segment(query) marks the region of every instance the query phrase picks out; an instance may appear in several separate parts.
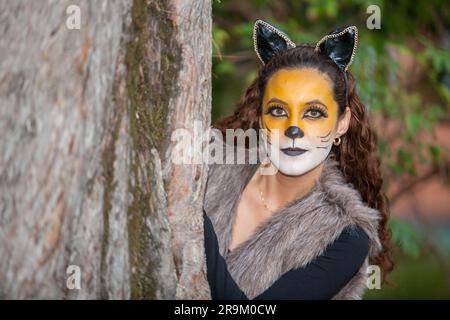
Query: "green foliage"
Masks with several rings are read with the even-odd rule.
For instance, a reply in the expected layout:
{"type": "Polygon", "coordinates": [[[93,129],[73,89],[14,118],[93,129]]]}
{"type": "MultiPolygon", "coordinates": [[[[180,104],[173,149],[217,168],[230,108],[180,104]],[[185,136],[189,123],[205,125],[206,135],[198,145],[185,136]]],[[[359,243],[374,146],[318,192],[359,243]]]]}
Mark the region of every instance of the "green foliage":
{"type": "Polygon", "coordinates": [[[423,244],[423,236],[421,232],[417,228],[410,224],[405,222],[401,222],[395,218],[390,218],[389,223],[392,234],[392,241],[401,247],[404,253],[414,258],[418,258],[421,252],[423,244]]]}
{"type": "Polygon", "coordinates": [[[383,285],[380,290],[375,289],[371,290],[367,290],[364,299],[368,300],[377,299],[450,299],[450,288],[446,273],[442,266],[442,262],[433,254],[429,252],[423,252],[420,256],[415,258],[400,252],[396,252],[394,259],[396,263],[395,269],[390,278],[392,285],[383,285]]]}

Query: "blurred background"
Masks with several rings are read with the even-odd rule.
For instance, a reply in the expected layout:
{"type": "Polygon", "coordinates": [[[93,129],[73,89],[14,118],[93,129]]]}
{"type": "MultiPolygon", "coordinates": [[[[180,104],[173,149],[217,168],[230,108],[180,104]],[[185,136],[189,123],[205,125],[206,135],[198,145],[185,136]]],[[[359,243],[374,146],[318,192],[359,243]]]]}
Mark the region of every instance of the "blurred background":
{"type": "Polygon", "coordinates": [[[392,286],[383,286],[381,290],[368,290],[365,299],[450,299],[450,116],[449,112],[450,90],[450,18],[448,1],[394,1],[356,0],[352,1],[298,0],[269,1],[265,0],[213,0],[213,121],[231,112],[246,88],[255,77],[259,62],[253,50],[252,30],[255,19],[262,19],[272,23],[284,31],[297,43],[315,43],[324,35],[339,26],[356,25],[359,30],[359,44],[354,62],[350,69],[357,79],[359,95],[368,108],[373,126],[377,132],[379,141],[379,155],[382,161],[386,192],[390,200],[392,218],[390,222],[395,250],[396,269],[391,276],[392,286]],[[375,14],[372,5],[379,6],[380,29],[369,29],[366,24],[375,14]]]}

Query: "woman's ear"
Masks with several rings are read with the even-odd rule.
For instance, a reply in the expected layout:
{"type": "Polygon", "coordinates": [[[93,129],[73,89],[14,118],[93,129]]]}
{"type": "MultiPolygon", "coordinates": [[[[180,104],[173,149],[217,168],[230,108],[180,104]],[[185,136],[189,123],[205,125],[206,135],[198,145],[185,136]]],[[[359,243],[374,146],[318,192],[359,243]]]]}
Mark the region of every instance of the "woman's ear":
{"type": "Polygon", "coordinates": [[[338,120],[338,125],[337,129],[336,136],[339,137],[345,134],[347,131],[349,127],[351,118],[351,112],[349,107],[347,106],[345,109],[344,113],[338,120]]]}

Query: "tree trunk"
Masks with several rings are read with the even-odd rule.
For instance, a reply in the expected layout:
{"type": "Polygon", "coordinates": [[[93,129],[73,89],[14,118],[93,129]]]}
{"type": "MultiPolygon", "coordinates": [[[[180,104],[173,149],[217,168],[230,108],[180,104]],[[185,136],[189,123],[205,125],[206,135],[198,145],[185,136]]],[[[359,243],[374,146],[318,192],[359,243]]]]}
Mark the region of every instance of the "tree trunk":
{"type": "MultiPolygon", "coordinates": [[[[206,165],[175,165],[172,160],[175,146],[170,134],[178,127],[190,128],[196,119],[207,129],[210,123],[211,23],[211,0],[120,0],[18,1],[0,0],[0,298],[113,299],[141,298],[158,299],[206,299],[210,297],[206,278],[203,243],[202,205],[206,176],[206,165]],[[72,4],[80,8],[80,29],[69,29],[67,22],[72,15],[65,10],[72,4]],[[81,288],[69,286],[73,279],[70,265],[80,267],[81,288]]],[[[194,132],[193,139],[200,140],[202,132],[194,132]]],[[[191,153],[192,144],[180,146],[191,153]]]]}

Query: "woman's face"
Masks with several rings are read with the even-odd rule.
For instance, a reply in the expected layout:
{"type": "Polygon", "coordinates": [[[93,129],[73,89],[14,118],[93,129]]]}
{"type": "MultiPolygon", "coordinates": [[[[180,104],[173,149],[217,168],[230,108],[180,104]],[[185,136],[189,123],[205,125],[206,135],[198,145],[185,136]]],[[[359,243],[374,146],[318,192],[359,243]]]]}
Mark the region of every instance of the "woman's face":
{"type": "Polygon", "coordinates": [[[275,167],[284,174],[294,176],[301,175],[314,168],[325,160],[331,149],[334,138],[341,135],[337,132],[338,122],[338,105],[334,99],[332,83],[327,76],[312,68],[300,68],[298,69],[282,69],[273,74],[269,79],[264,92],[262,107],[261,127],[267,130],[267,134],[264,138],[273,148],[267,148],[268,155],[275,167]],[[272,149],[277,154],[270,154],[272,149]]]}

